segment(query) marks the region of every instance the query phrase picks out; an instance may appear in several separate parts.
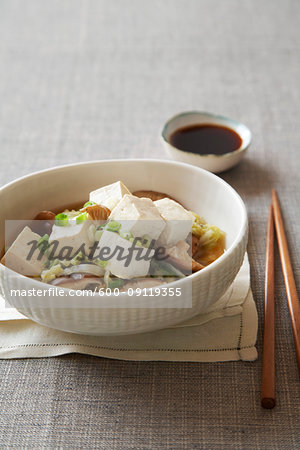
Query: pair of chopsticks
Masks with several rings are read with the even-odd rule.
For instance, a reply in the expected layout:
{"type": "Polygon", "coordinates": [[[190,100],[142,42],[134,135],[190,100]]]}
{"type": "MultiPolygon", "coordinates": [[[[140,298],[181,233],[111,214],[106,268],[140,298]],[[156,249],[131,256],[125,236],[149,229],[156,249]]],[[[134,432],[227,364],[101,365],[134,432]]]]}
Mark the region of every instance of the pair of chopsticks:
{"type": "Polygon", "coordinates": [[[288,305],[290,314],[299,373],[300,373],[300,307],[294,278],[281,213],[278,198],[275,190],[272,190],[272,202],[269,212],[267,231],[266,254],[265,289],[265,305],[264,328],[263,355],[262,378],[261,401],[262,407],[269,409],[273,408],[276,403],[275,380],[275,325],[274,302],[274,222],[275,224],[276,232],[280,256],[287,296],[288,305]]]}

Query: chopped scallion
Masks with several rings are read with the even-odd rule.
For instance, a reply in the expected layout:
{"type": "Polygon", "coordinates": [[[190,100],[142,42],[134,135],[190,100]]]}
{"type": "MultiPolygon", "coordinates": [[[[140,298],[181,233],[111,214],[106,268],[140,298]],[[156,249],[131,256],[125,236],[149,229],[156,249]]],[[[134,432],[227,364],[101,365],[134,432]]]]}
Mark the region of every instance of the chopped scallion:
{"type": "Polygon", "coordinates": [[[43,253],[47,253],[46,252],[49,247],[49,236],[50,235],[46,234],[40,238],[37,245],[38,245],[39,250],[43,253]]]}
{"type": "Polygon", "coordinates": [[[94,261],[95,263],[96,264],[104,269],[106,268],[108,264],[108,259],[107,261],[99,260],[101,259],[97,259],[94,261]]]}
{"type": "Polygon", "coordinates": [[[147,248],[149,248],[151,244],[152,241],[151,237],[147,236],[149,235],[144,235],[142,238],[142,245],[147,248]]]}
{"type": "Polygon", "coordinates": [[[64,213],[60,213],[55,216],[55,225],[60,226],[67,226],[68,224],[68,215],[64,213]]]}
{"type": "Polygon", "coordinates": [[[121,227],[121,223],[115,221],[111,221],[107,223],[106,227],[105,227],[107,231],[118,232],[121,227]]]}
{"type": "Polygon", "coordinates": [[[90,206],[96,205],[96,202],[91,201],[87,201],[83,206],[83,208],[90,206]]]}
{"type": "Polygon", "coordinates": [[[86,220],[87,220],[87,213],[85,212],[83,213],[82,213],[76,217],[76,223],[79,224],[86,220]]]}
{"type": "Polygon", "coordinates": [[[85,258],[85,257],[82,251],[79,251],[73,258],[70,262],[71,265],[77,265],[81,263],[85,258]]]}
{"type": "Polygon", "coordinates": [[[129,240],[129,241],[134,239],[134,238],[133,234],[129,231],[126,231],[118,233],[120,234],[120,237],[125,238],[123,239],[129,240]]]}

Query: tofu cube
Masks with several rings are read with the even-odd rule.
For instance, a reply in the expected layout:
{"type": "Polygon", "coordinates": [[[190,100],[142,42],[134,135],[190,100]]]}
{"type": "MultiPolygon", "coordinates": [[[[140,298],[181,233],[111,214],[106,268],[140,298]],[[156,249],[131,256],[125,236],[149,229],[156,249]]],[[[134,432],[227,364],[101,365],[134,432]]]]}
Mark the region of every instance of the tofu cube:
{"type": "Polygon", "coordinates": [[[165,221],[166,225],[159,239],[159,244],[168,247],[176,245],[178,241],[185,240],[188,235],[192,230],[192,226],[194,219],[191,214],[185,208],[175,201],[168,198],[164,198],[156,201],[154,203],[160,214],[165,221]]]}
{"type": "Polygon", "coordinates": [[[114,220],[120,222],[122,231],[129,231],[136,237],[141,237],[145,235],[149,236],[152,240],[157,240],[165,227],[165,223],[151,199],[145,198],[139,198],[132,195],[127,195],[127,193],[112,211],[109,217],[110,220],[114,220]]]}
{"type": "Polygon", "coordinates": [[[5,266],[25,276],[40,276],[41,273],[44,267],[43,266],[46,260],[45,256],[40,251],[37,247],[37,244],[41,237],[41,236],[33,232],[27,225],[19,235],[7,251],[4,258],[5,266]],[[33,240],[34,244],[30,244],[33,240]]]}
{"type": "Polygon", "coordinates": [[[135,247],[138,249],[132,251],[132,255],[130,257],[130,249],[133,248],[133,243],[123,238],[117,233],[105,230],[100,238],[98,246],[100,249],[100,253],[107,249],[103,255],[108,262],[106,269],[116,276],[123,279],[129,279],[139,277],[144,277],[149,273],[150,263],[155,253],[155,250],[142,247],[135,247]]]}
{"type": "Polygon", "coordinates": [[[91,237],[90,228],[95,228],[93,221],[87,220],[79,224],[77,224],[75,220],[69,222],[67,226],[63,226],[53,225],[52,231],[49,240],[50,244],[56,241],[58,242],[57,247],[54,243],[52,247],[54,254],[56,258],[63,259],[70,256],[70,254],[75,255],[82,245],[84,244],[84,249],[87,255],[89,252],[89,247],[93,244],[93,240],[91,237]],[[68,255],[68,251],[67,247],[71,248],[68,255]],[[56,249],[54,253],[55,247],[56,249]]]}
{"type": "Polygon", "coordinates": [[[89,200],[94,202],[100,205],[100,204],[110,209],[111,210],[116,207],[119,202],[125,194],[131,194],[127,187],[120,181],[115,182],[115,183],[105,186],[89,193],[89,200]]]}

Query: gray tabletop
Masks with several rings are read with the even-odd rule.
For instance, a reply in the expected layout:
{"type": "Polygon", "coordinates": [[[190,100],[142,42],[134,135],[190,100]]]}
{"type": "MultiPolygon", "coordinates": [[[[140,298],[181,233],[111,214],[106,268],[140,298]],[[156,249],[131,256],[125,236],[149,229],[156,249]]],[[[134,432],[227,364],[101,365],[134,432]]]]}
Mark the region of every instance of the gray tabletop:
{"type": "Polygon", "coordinates": [[[240,166],[222,175],[241,195],[247,204],[250,221],[249,253],[252,269],[252,285],[259,313],[258,359],[255,363],[237,362],[209,364],[117,361],[79,355],[71,355],[49,359],[0,361],[0,410],[1,448],[22,448],[185,449],[198,448],[292,449],[300,446],[300,421],[299,380],[288,311],[278,255],[276,259],[277,407],[269,411],[260,408],[260,398],[265,232],[271,186],[277,188],[283,210],[296,280],[299,285],[300,272],[299,207],[300,99],[299,95],[300,65],[299,41],[300,4],[297,0],[275,1],[243,0],[115,0],[83,1],[73,0],[29,1],[0,0],[0,124],[1,184],[33,171],[61,164],[94,159],[148,157],[166,158],[158,137],[164,121],[179,111],[197,109],[220,113],[244,122],[251,128],[254,138],[250,151],[240,166]]]}

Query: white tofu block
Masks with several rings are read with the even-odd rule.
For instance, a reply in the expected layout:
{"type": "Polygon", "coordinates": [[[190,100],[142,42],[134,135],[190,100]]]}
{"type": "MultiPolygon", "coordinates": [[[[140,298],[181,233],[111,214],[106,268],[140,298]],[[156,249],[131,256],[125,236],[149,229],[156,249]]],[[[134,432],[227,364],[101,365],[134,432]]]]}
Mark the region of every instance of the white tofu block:
{"type": "Polygon", "coordinates": [[[157,240],[165,227],[165,223],[151,199],[145,198],[139,198],[132,195],[125,195],[111,213],[109,219],[117,221],[121,223],[121,231],[129,231],[136,237],[141,237],[145,235],[149,236],[152,240],[157,240]]]}
{"type": "Polygon", "coordinates": [[[125,185],[120,181],[119,181],[109,185],[105,186],[89,193],[89,200],[102,205],[110,209],[111,210],[116,207],[119,202],[125,194],[131,194],[125,185]]]}
{"type": "Polygon", "coordinates": [[[194,219],[191,214],[185,208],[175,201],[168,198],[165,198],[160,200],[155,201],[154,203],[160,214],[165,221],[166,222],[166,226],[159,239],[159,244],[168,247],[175,245],[179,240],[185,240],[188,235],[192,230],[192,226],[194,219]]]}
{"type": "MultiPolygon", "coordinates": [[[[94,226],[92,220],[87,220],[76,225],[76,221],[69,221],[69,224],[67,226],[63,226],[53,225],[52,231],[49,240],[50,245],[54,241],[58,241],[55,253],[56,257],[62,251],[64,247],[72,247],[72,255],[74,255],[80,248],[84,243],[84,249],[88,255],[89,249],[93,242],[90,238],[89,233],[89,228],[94,226]]],[[[52,249],[55,248],[53,243],[52,249]]],[[[60,259],[64,259],[62,256],[60,259]]],[[[67,248],[66,251],[67,254],[67,248]]]]}
{"type": "Polygon", "coordinates": [[[5,266],[23,275],[28,276],[39,276],[44,268],[43,266],[46,260],[45,256],[41,254],[40,250],[36,247],[38,241],[40,240],[41,236],[36,233],[32,232],[30,228],[27,225],[18,236],[6,253],[4,258],[5,266]],[[36,244],[28,244],[34,240],[36,244]],[[33,251],[31,256],[31,250],[35,249],[37,250],[33,251]],[[40,255],[42,259],[38,259],[40,255]]]}
{"type": "Polygon", "coordinates": [[[100,248],[100,253],[105,248],[107,248],[105,255],[103,255],[108,261],[106,268],[108,270],[114,275],[123,279],[129,279],[137,277],[145,277],[149,271],[151,259],[155,255],[155,250],[141,247],[137,247],[138,251],[134,250],[127,267],[126,266],[126,261],[125,257],[129,255],[129,249],[133,247],[133,243],[119,236],[119,234],[105,230],[100,239],[98,247],[100,248]],[[147,256],[147,260],[143,259],[147,256]]]}

